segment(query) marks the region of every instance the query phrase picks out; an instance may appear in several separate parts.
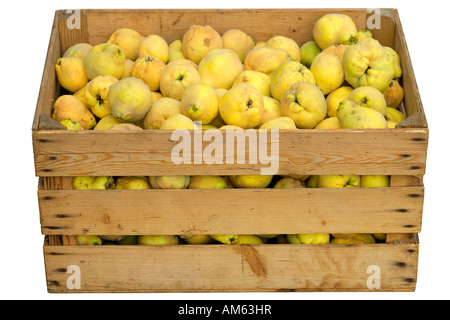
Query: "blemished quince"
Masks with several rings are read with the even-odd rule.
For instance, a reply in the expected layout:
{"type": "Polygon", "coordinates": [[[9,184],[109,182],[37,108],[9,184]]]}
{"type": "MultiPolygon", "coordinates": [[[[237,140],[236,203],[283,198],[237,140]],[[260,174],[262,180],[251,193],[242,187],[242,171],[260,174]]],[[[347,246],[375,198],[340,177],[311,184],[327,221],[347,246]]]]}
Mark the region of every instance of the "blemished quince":
{"type": "Polygon", "coordinates": [[[180,235],[179,237],[184,241],[189,244],[195,245],[196,244],[208,244],[212,242],[213,240],[211,236],[207,234],[199,234],[195,235],[180,235]]]}
{"type": "Polygon", "coordinates": [[[139,235],[137,240],[137,244],[140,245],[178,245],[179,241],[179,239],[177,235],[139,235]]]}
{"type": "Polygon", "coordinates": [[[222,35],[223,44],[223,48],[232,49],[237,55],[243,64],[245,57],[249,51],[253,49],[255,45],[255,43],[251,36],[241,30],[237,29],[230,29],[225,32],[222,35]]]}
{"type": "Polygon", "coordinates": [[[83,128],[79,122],[73,121],[69,119],[65,119],[60,122],[60,123],[66,127],[68,131],[69,130],[83,130],[83,128]]]}
{"type": "Polygon", "coordinates": [[[85,57],[93,47],[93,46],[87,43],[78,43],[76,44],[75,44],[70,47],[64,52],[63,57],[74,57],[84,59],[85,57]]]}
{"type": "Polygon", "coordinates": [[[264,110],[263,115],[258,126],[259,127],[260,127],[265,123],[271,120],[273,120],[282,117],[281,110],[280,102],[277,100],[271,97],[263,95],[264,110]]]}
{"type": "Polygon", "coordinates": [[[379,242],[385,242],[387,238],[387,234],[385,233],[373,233],[372,235],[378,243],[379,242]]]}
{"type": "Polygon", "coordinates": [[[313,74],[307,67],[296,61],[291,60],[283,63],[280,66],[271,76],[271,82],[270,91],[273,98],[277,100],[281,100],[281,97],[285,91],[287,91],[294,83],[302,81],[312,82],[310,83],[316,84],[315,76],[313,74]]]}
{"type": "Polygon", "coordinates": [[[197,69],[191,65],[185,64],[173,64],[175,65],[168,66],[166,70],[163,74],[160,81],[160,90],[163,96],[179,100],[181,100],[184,90],[188,87],[194,84],[201,83],[201,77],[197,69]]]}
{"type": "Polygon", "coordinates": [[[332,238],[330,243],[335,244],[372,244],[376,243],[376,241],[373,235],[368,233],[364,233],[342,234],[333,234],[335,233],[331,234],[332,238]]]}
{"type": "Polygon", "coordinates": [[[335,115],[334,117],[330,117],[326,118],[316,125],[314,129],[340,129],[342,128],[338,119],[335,115]]]}
{"type": "Polygon", "coordinates": [[[144,130],[140,127],[132,123],[120,123],[118,124],[114,124],[108,127],[106,130],[115,131],[140,131],[144,130]]]}
{"type": "MultiPolygon", "coordinates": [[[[208,124],[214,126],[217,128],[219,128],[227,124],[225,122],[220,115],[220,111],[217,116],[208,124]]],[[[223,89],[215,89],[219,99],[219,103],[223,95],[227,90],[223,89]]]]}
{"type": "Polygon", "coordinates": [[[344,44],[351,45],[357,43],[358,39],[357,29],[355,23],[349,16],[344,14],[331,13],[323,16],[318,20],[316,22],[313,29],[313,35],[314,39],[320,48],[323,50],[332,45],[344,44]]]}
{"type": "Polygon", "coordinates": [[[306,187],[309,188],[317,188],[318,186],[318,180],[320,176],[318,175],[311,175],[306,181],[306,187]]]}
{"type": "Polygon", "coordinates": [[[122,177],[118,177],[117,176],[115,189],[121,189],[140,190],[151,189],[151,186],[148,178],[147,177],[139,176],[120,176],[122,177]]]}
{"type": "Polygon", "coordinates": [[[327,111],[327,104],[324,96],[317,86],[309,82],[303,81],[293,84],[282,96],[280,102],[282,115],[292,118],[298,128],[305,129],[312,129],[325,118],[327,111]]]}
{"type": "Polygon", "coordinates": [[[244,129],[240,127],[235,125],[226,125],[219,127],[219,129],[228,130],[240,130],[244,129]]]}
{"type": "Polygon", "coordinates": [[[95,117],[88,108],[88,106],[80,99],[72,95],[62,95],[58,97],[53,106],[52,117],[56,121],[60,122],[66,119],[80,123],[84,130],[88,130],[93,128],[96,126],[97,122],[95,117]]]}
{"type": "Polygon", "coordinates": [[[178,59],[170,61],[167,64],[168,67],[174,65],[182,64],[186,64],[191,66],[195,68],[196,69],[198,69],[198,64],[197,64],[191,60],[190,60],[186,58],[178,58],[178,59]]]}
{"type": "Polygon", "coordinates": [[[125,238],[127,236],[121,235],[100,235],[99,237],[103,240],[110,242],[117,242],[125,238]]]}
{"type": "Polygon", "coordinates": [[[169,62],[169,46],[164,38],[158,35],[152,34],[145,37],[140,43],[138,47],[138,57],[154,57],[159,59],[165,63],[169,62]]]}
{"type": "Polygon", "coordinates": [[[388,128],[393,129],[397,127],[397,123],[393,121],[387,121],[388,127],[388,128]]]}
{"type": "Polygon", "coordinates": [[[100,190],[115,189],[115,182],[112,176],[80,176],[72,178],[72,188],[76,190],[100,190]]]}
{"type": "Polygon", "coordinates": [[[204,124],[208,124],[216,117],[219,112],[219,100],[214,88],[206,84],[201,83],[199,84],[195,84],[187,88],[184,92],[181,100],[180,107],[181,113],[189,118],[194,121],[198,121],[204,124]]]}
{"type": "Polygon", "coordinates": [[[363,107],[352,101],[348,100],[342,100],[337,110],[336,115],[339,120],[340,124],[343,129],[379,129],[388,128],[386,120],[384,116],[379,112],[371,108],[363,107]]]}
{"type": "Polygon", "coordinates": [[[151,91],[158,91],[160,87],[160,83],[162,75],[166,71],[167,67],[163,61],[158,58],[149,56],[137,58],[132,68],[131,76],[143,80],[147,84],[151,91]]]}
{"type": "Polygon", "coordinates": [[[358,41],[359,42],[367,38],[373,38],[373,36],[372,32],[368,29],[358,29],[357,33],[358,41]]]}
{"type": "Polygon", "coordinates": [[[234,187],[239,188],[265,188],[269,186],[274,176],[270,175],[237,175],[235,176],[229,176],[230,181],[233,185],[234,187]]]}
{"type": "Polygon", "coordinates": [[[361,187],[389,187],[390,185],[390,176],[388,175],[362,175],[361,178],[361,187]]]}
{"type": "Polygon", "coordinates": [[[243,71],[243,65],[236,53],[230,49],[215,49],[210,51],[203,57],[198,66],[198,70],[200,74],[203,83],[208,85],[215,89],[217,88],[230,89],[237,76],[243,71]]]}
{"type": "Polygon", "coordinates": [[[262,239],[271,239],[275,238],[279,236],[279,234],[258,234],[255,236],[257,236],[262,239]]]}
{"type": "Polygon", "coordinates": [[[57,76],[59,84],[65,89],[73,93],[77,92],[87,84],[89,80],[87,77],[84,66],[83,59],[74,57],[63,57],[56,60],[55,69],[57,76]]]}
{"type": "Polygon", "coordinates": [[[300,48],[301,61],[300,62],[308,68],[309,68],[311,64],[314,59],[322,50],[313,39],[303,44],[300,48]]]}
{"type": "Polygon", "coordinates": [[[361,179],[362,178],[358,175],[319,175],[317,179],[317,187],[320,188],[339,188],[356,187],[360,187],[361,179]]]}
{"type": "Polygon", "coordinates": [[[362,86],[352,90],[347,99],[356,103],[361,106],[373,109],[379,112],[384,116],[386,113],[386,103],[385,99],[383,95],[380,91],[373,87],[369,86],[362,86]]]}
{"type": "Polygon", "coordinates": [[[166,119],[160,126],[160,130],[175,130],[179,129],[192,130],[199,129],[197,125],[188,117],[180,113],[181,114],[175,114],[166,119]]]}
{"type": "Polygon", "coordinates": [[[108,95],[110,86],[120,81],[118,79],[112,76],[108,75],[100,75],[89,81],[85,88],[84,93],[84,98],[87,103],[89,108],[93,114],[99,118],[103,118],[111,114],[111,112],[108,100],[108,95]]]}
{"type": "Polygon", "coordinates": [[[234,244],[250,244],[248,245],[257,244],[264,244],[263,240],[259,237],[255,235],[238,235],[237,239],[235,240],[234,244]]]}
{"type": "Polygon", "coordinates": [[[285,36],[277,35],[276,35],[267,40],[265,45],[272,48],[277,49],[285,50],[288,54],[289,58],[295,61],[299,62],[301,61],[300,48],[296,41],[295,41],[291,38],[285,36]]]}
{"type": "Polygon", "coordinates": [[[150,176],[149,179],[152,188],[157,189],[184,189],[188,188],[190,181],[190,176],[150,176]]]}
{"type": "Polygon", "coordinates": [[[169,52],[168,50],[169,58],[169,59],[167,63],[168,65],[169,63],[179,59],[186,59],[186,58],[183,53],[182,48],[182,42],[180,39],[176,39],[169,44],[169,52]]]}
{"type": "Polygon", "coordinates": [[[330,243],[330,238],[331,238],[330,234],[288,234],[287,236],[286,234],[286,239],[289,244],[326,244],[330,243]]]}
{"type": "Polygon", "coordinates": [[[344,44],[341,44],[337,45],[332,45],[322,51],[323,52],[330,53],[336,55],[341,61],[343,60],[343,56],[346,49],[349,45],[344,44]]]}
{"type": "Polygon", "coordinates": [[[77,241],[77,245],[86,245],[90,246],[97,245],[102,245],[102,240],[99,236],[95,235],[77,235],[76,237],[77,241]]]}
{"type": "Polygon", "coordinates": [[[139,32],[133,29],[129,28],[118,28],[111,34],[107,42],[114,44],[118,46],[124,50],[125,58],[134,61],[138,56],[138,47],[144,38],[139,32]]]}
{"type": "Polygon", "coordinates": [[[129,59],[125,59],[124,71],[120,79],[119,80],[123,79],[124,78],[131,77],[132,75],[132,70],[134,65],[134,61],[133,61],[129,59]]]}
{"type": "Polygon", "coordinates": [[[356,44],[350,46],[345,50],[342,63],[343,63],[345,74],[345,78],[349,84],[356,88],[362,86],[373,86],[381,92],[385,90],[389,85],[394,77],[395,71],[395,60],[394,55],[388,51],[376,40],[372,38],[367,38],[356,44]]]}
{"type": "Polygon", "coordinates": [[[394,108],[388,107],[386,109],[385,119],[388,121],[392,121],[398,123],[402,122],[407,117],[399,110],[394,108]]]}
{"type": "Polygon", "coordinates": [[[259,90],[265,96],[271,96],[270,88],[271,86],[271,77],[264,73],[258,71],[252,70],[244,70],[237,76],[232,85],[234,86],[240,83],[246,83],[253,86],[259,90]]]}
{"type": "Polygon", "coordinates": [[[398,109],[401,103],[403,102],[404,98],[404,90],[402,86],[400,84],[398,80],[394,79],[395,80],[392,80],[389,86],[382,92],[386,102],[386,106],[389,107],[393,108],[398,109]]]}
{"type": "Polygon", "coordinates": [[[85,87],[82,88],[77,91],[78,92],[73,93],[73,97],[74,96],[78,98],[84,102],[84,103],[88,104],[86,100],[85,99],[85,87]]]}
{"type": "Polygon", "coordinates": [[[250,51],[247,55],[244,60],[244,70],[253,70],[268,74],[270,74],[277,70],[280,65],[284,62],[289,59],[288,54],[286,51],[280,49],[276,49],[265,46],[261,47],[256,47],[250,51]]]}
{"type": "Polygon", "coordinates": [[[327,111],[327,115],[330,117],[335,117],[336,115],[336,111],[341,101],[346,100],[347,100],[350,94],[354,89],[353,87],[349,86],[342,86],[337,89],[329,93],[326,98],[327,106],[328,110],[327,111]]]}
{"type": "Polygon", "coordinates": [[[123,50],[118,46],[114,44],[110,43],[103,43],[94,46],[89,52],[84,59],[84,65],[87,77],[91,80],[100,75],[110,75],[118,79],[120,79],[124,71],[125,63],[125,54],[123,50]]]}
{"type": "Polygon", "coordinates": [[[285,129],[290,129],[292,130],[297,129],[296,125],[294,121],[294,120],[289,117],[284,116],[282,116],[275,119],[270,120],[262,124],[259,128],[260,129],[280,129],[278,130],[285,129]]]}
{"type": "Polygon", "coordinates": [[[273,188],[287,189],[296,188],[303,188],[305,187],[300,180],[289,177],[284,177],[275,183],[275,184],[273,188]]]}
{"type": "Polygon", "coordinates": [[[393,48],[386,46],[382,47],[389,52],[394,56],[394,79],[396,79],[401,78],[403,73],[402,69],[401,62],[400,58],[398,54],[393,48]]]}
{"type": "Polygon", "coordinates": [[[205,124],[207,125],[202,125],[200,126],[202,130],[214,129],[218,129],[219,128],[215,126],[210,124],[205,124]]]}
{"type": "Polygon", "coordinates": [[[190,60],[198,64],[208,52],[215,49],[219,49],[223,48],[223,41],[221,35],[214,29],[208,25],[191,25],[188,29],[183,36],[182,43],[182,50],[185,57],[190,60]]]}
{"type": "Polygon", "coordinates": [[[219,109],[220,115],[226,124],[238,126],[245,129],[253,128],[257,127],[261,120],[264,110],[264,102],[262,93],[254,87],[245,83],[240,83],[228,90],[221,98],[219,104],[219,109]]]}
{"type": "Polygon", "coordinates": [[[310,70],[314,76],[315,80],[315,84],[317,85],[324,95],[326,95],[335,90],[339,88],[343,84],[345,79],[344,75],[344,71],[341,60],[335,55],[331,53],[324,52],[322,51],[314,60],[311,65],[310,70]]]}
{"type": "Polygon", "coordinates": [[[225,244],[234,244],[238,237],[238,235],[227,235],[211,234],[213,235],[209,235],[216,241],[225,244]]]}
{"type": "Polygon", "coordinates": [[[227,187],[227,181],[222,176],[208,175],[204,175],[200,176],[191,176],[190,181],[188,188],[191,189],[226,189],[227,187]]]}
{"type": "Polygon", "coordinates": [[[117,243],[118,245],[127,246],[137,245],[137,237],[139,236],[123,236],[121,239],[117,240],[117,243]]]}
{"type": "Polygon", "coordinates": [[[110,127],[114,125],[120,124],[121,122],[117,119],[111,115],[108,115],[99,120],[97,124],[94,128],[93,130],[106,130],[110,127]]]}
{"type": "Polygon", "coordinates": [[[266,41],[257,41],[255,44],[254,48],[263,47],[267,46],[266,45],[266,41]]]}
{"type": "Polygon", "coordinates": [[[156,130],[160,129],[163,122],[172,116],[176,114],[181,114],[181,107],[180,109],[181,101],[172,98],[164,97],[153,102],[151,106],[144,119],[144,129],[156,130]]]}
{"type": "Polygon", "coordinates": [[[143,119],[150,108],[152,101],[152,96],[149,87],[141,80],[133,77],[129,77],[121,80],[110,86],[108,94],[108,101],[111,112],[114,117],[122,121],[129,122],[137,121],[143,119]]]}

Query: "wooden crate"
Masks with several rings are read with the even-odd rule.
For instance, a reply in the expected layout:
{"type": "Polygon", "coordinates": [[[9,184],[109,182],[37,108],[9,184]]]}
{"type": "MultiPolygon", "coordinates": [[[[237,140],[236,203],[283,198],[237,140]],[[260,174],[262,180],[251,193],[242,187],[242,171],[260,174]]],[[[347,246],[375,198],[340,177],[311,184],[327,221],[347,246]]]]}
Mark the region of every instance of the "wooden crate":
{"type": "Polygon", "coordinates": [[[415,289],[418,259],[418,234],[421,229],[424,193],[422,179],[425,172],[428,141],[428,127],[398,14],[395,9],[381,9],[381,29],[372,30],[374,37],[400,54],[403,70],[402,85],[405,90],[403,110],[408,118],[395,129],[359,130],[280,130],[279,145],[279,174],[316,175],[330,174],[391,175],[391,188],[304,189],[154,190],[72,190],[70,182],[72,176],[233,175],[258,174],[266,165],[261,163],[229,164],[172,164],[171,152],[177,142],[171,141],[171,132],[148,130],[137,132],[91,131],[66,131],[50,118],[54,101],[64,92],[59,85],[54,70],[54,63],[70,45],[81,42],[95,44],[105,42],[113,31],[120,27],[130,27],[144,34],[159,34],[169,42],[180,38],[191,24],[209,24],[220,33],[232,28],[239,28],[258,41],[266,40],[275,34],[289,36],[301,44],[311,39],[314,22],[326,13],[339,12],[351,16],[359,28],[364,28],[370,13],[362,9],[239,9],[163,10],[80,10],[80,28],[71,29],[66,22],[74,12],[56,11],[32,131],[36,175],[39,179],[38,194],[42,233],[46,236],[44,251],[49,292],[226,291],[312,290],[316,291],[367,291],[367,266],[376,265],[382,269],[382,288],[373,290],[396,291],[410,291],[415,289]],[[149,247],[87,247],[64,246],[65,240],[76,234],[121,235],[154,234],[224,234],[357,233],[389,233],[387,244],[341,246],[337,245],[312,246],[308,245],[207,246],[149,247]],[[66,285],[67,269],[71,265],[80,265],[83,276],[82,290],[69,290],[66,285]],[[219,268],[225,257],[230,260],[223,269],[219,268]],[[111,272],[104,272],[104,267],[116,264],[111,272]],[[162,261],[150,268],[149,262],[162,261]]]}

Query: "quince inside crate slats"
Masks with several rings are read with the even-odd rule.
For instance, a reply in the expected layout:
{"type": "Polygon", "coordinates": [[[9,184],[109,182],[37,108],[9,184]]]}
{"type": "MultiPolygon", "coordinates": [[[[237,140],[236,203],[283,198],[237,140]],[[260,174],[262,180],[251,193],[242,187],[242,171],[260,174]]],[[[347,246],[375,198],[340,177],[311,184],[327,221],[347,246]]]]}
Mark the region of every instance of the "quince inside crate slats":
{"type": "Polygon", "coordinates": [[[56,10],[32,130],[36,174],[39,178],[38,195],[48,292],[319,291],[412,291],[416,288],[419,243],[418,238],[421,229],[428,136],[428,127],[397,9],[364,10],[359,9],[182,9],[96,10],[56,10]]]}

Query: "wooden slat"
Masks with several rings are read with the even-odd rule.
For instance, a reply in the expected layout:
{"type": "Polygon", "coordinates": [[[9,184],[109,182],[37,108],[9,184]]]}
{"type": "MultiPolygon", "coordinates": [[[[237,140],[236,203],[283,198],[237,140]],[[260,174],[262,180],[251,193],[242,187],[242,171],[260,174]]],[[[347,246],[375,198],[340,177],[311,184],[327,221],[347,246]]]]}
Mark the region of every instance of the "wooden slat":
{"type": "Polygon", "coordinates": [[[33,121],[32,130],[34,131],[39,129],[39,124],[41,115],[45,115],[50,116],[52,111],[53,104],[59,95],[60,89],[61,89],[57,80],[54,65],[57,59],[61,56],[60,45],[60,41],[58,33],[58,29],[59,11],[55,12],[54,20],[50,36],[47,54],[42,76],[40,89],[34,116],[33,121]]]}
{"type": "Polygon", "coordinates": [[[310,233],[402,233],[419,232],[421,228],[423,201],[423,187],[400,188],[389,188],[271,189],[183,190],[74,190],[39,190],[39,202],[41,217],[42,233],[71,235],[80,234],[115,235],[152,234],[283,234],[310,233]]]}
{"type": "MultiPolygon", "coordinates": [[[[376,27],[370,30],[372,34],[375,39],[379,40],[382,45],[394,48],[395,44],[395,39],[394,35],[396,26],[395,22],[393,18],[396,9],[386,8],[380,8],[378,17],[378,11],[374,10],[367,9],[367,21],[369,18],[372,23],[372,18],[379,19],[380,24],[380,28],[376,27]]],[[[365,24],[364,29],[368,28],[365,24]]]]}
{"type": "MultiPolygon", "coordinates": [[[[330,11],[326,9],[163,9],[141,10],[84,10],[87,14],[87,21],[90,30],[96,30],[88,35],[91,44],[97,44],[107,41],[109,37],[117,28],[124,27],[133,28],[145,36],[152,34],[157,34],[161,36],[168,42],[182,38],[184,34],[191,25],[210,25],[221,34],[230,29],[237,28],[247,33],[256,41],[266,41],[274,35],[281,35],[291,37],[300,45],[313,39],[312,31],[315,23],[319,18],[330,11]]],[[[333,11],[349,15],[354,20],[357,27],[364,28],[366,24],[366,9],[333,9],[333,11]]]]}
{"type": "Polygon", "coordinates": [[[62,54],[70,47],[75,44],[80,43],[89,43],[89,29],[87,19],[87,14],[85,10],[59,10],[59,19],[58,24],[60,43],[60,49],[62,54]],[[76,22],[80,25],[71,25],[76,22]]]}
{"type": "MultiPolygon", "coordinates": [[[[247,150],[247,159],[244,164],[226,164],[227,150],[223,152],[223,164],[194,164],[194,145],[191,149],[191,164],[173,164],[171,152],[180,142],[171,140],[171,132],[146,130],[138,132],[114,132],[110,131],[80,132],[63,131],[33,132],[36,176],[46,176],[109,175],[115,176],[140,175],[227,175],[260,174],[260,169],[269,167],[269,164],[262,164],[258,154],[250,153],[248,140],[242,143],[236,142],[236,150],[247,150]],[[256,155],[257,163],[250,165],[248,156],[256,155]]],[[[420,129],[376,130],[342,130],[288,130],[279,132],[279,174],[297,173],[302,174],[374,174],[397,175],[424,175],[429,132],[420,129]]],[[[222,130],[224,144],[228,134],[222,130]]],[[[202,150],[211,143],[203,142],[202,150]]],[[[191,132],[191,141],[194,141],[194,133],[191,132]]]]}
{"type": "Polygon", "coordinates": [[[417,244],[398,244],[348,245],[199,245],[151,246],[44,246],[48,292],[143,292],[262,291],[414,291],[416,286],[418,250],[417,244]],[[369,288],[368,284],[372,283],[373,269],[378,271],[380,288],[369,288]],[[77,277],[80,281],[79,289],[73,287],[72,280],[77,277]],[[78,273],[74,274],[76,268],[78,273]]]}

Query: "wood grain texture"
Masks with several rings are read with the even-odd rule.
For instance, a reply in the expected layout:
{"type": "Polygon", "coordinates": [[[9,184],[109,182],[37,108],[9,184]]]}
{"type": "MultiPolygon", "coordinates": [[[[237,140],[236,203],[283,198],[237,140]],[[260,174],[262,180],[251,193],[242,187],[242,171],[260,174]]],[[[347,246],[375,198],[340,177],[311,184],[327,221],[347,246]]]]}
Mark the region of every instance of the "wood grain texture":
{"type": "MultiPolygon", "coordinates": [[[[105,9],[103,10],[85,10],[89,29],[96,32],[89,31],[89,40],[91,44],[106,42],[110,36],[117,28],[124,27],[132,28],[144,35],[156,34],[161,36],[168,42],[182,38],[184,34],[191,25],[209,25],[221,34],[230,29],[237,28],[247,33],[256,41],[266,41],[275,35],[289,36],[300,44],[313,40],[312,30],[316,21],[322,16],[330,11],[326,9],[163,9],[111,10],[105,9]]],[[[365,28],[367,11],[363,9],[333,9],[332,11],[347,14],[354,20],[357,27],[365,28]]]]}
{"type": "Polygon", "coordinates": [[[58,26],[60,43],[60,49],[62,54],[69,48],[74,44],[83,43],[88,43],[89,41],[88,32],[89,28],[87,20],[87,14],[85,10],[58,10],[59,16],[58,26]],[[77,22],[80,25],[76,25],[77,22]]]}
{"type": "Polygon", "coordinates": [[[48,49],[45,63],[37,102],[32,127],[33,132],[39,130],[39,124],[41,115],[51,116],[52,108],[54,102],[60,94],[61,88],[57,79],[54,67],[57,59],[61,56],[60,45],[60,39],[58,33],[58,27],[59,13],[58,10],[55,14],[49,41],[48,49]]]}
{"type": "MultiPolygon", "coordinates": [[[[172,158],[172,149],[180,143],[172,140],[170,131],[145,130],[138,132],[127,132],[97,131],[93,132],[53,131],[33,132],[36,176],[66,176],[95,175],[99,176],[162,175],[229,175],[260,174],[262,168],[268,168],[271,164],[262,164],[258,154],[252,154],[247,140],[235,142],[235,150],[247,151],[245,163],[226,164],[227,152],[231,151],[223,147],[222,164],[206,164],[204,160],[201,164],[194,163],[194,144],[189,157],[191,164],[182,163],[174,165],[172,158]],[[256,156],[257,163],[250,163],[249,158],[256,156]]],[[[279,150],[278,174],[286,174],[293,173],[309,175],[316,174],[374,174],[397,175],[424,175],[428,142],[428,131],[420,129],[356,130],[340,129],[342,130],[287,130],[279,132],[278,150],[279,150]]],[[[210,143],[202,142],[202,155],[210,143]]],[[[222,131],[224,145],[229,133],[222,131]]],[[[194,133],[191,131],[191,141],[194,141],[194,133]]],[[[256,134],[258,142],[260,137],[256,134]]]]}
{"type": "Polygon", "coordinates": [[[414,291],[417,277],[418,246],[414,243],[354,245],[191,245],[159,246],[44,246],[48,292],[146,292],[273,291],[414,291]],[[68,289],[67,283],[72,273],[70,266],[79,267],[80,289],[68,289]],[[367,285],[372,274],[370,266],[379,267],[380,289],[369,289],[367,285]]]}
{"type": "Polygon", "coordinates": [[[285,234],[308,233],[400,233],[420,232],[421,227],[424,187],[391,187],[384,188],[261,189],[183,190],[42,190],[38,193],[41,218],[42,233],[72,235],[80,234],[111,235],[167,234],[171,235],[196,234],[285,234]]]}

